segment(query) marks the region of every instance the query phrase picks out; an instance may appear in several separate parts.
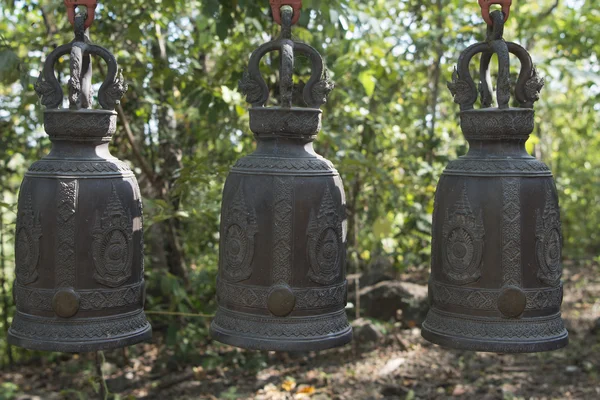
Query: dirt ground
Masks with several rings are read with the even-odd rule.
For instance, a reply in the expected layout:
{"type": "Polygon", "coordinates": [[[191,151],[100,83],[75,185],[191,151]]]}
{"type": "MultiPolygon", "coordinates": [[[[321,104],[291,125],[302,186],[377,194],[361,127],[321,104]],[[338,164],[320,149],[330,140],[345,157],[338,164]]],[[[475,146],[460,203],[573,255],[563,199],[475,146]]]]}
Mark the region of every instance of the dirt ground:
{"type": "MultiPolygon", "coordinates": [[[[475,399],[600,399],[600,326],[594,331],[595,322],[600,316],[600,266],[589,263],[585,265],[565,265],[563,314],[570,336],[570,343],[567,348],[550,353],[509,355],[446,350],[422,340],[419,328],[405,329],[389,324],[383,343],[371,349],[360,349],[356,344],[333,350],[299,356],[284,354],[249,353],[225,346],[208,350],[228,361],[215,368],[205,368],[195,365],[179,365],[170,372],[157,372],[158,352],[157,345],[139,345],[130,351],[128,366],[120,366],[121,352],[107,353],[105,372],[111,392],[119,399],[248,399],[265,400],[288,399],[441,399],[450,398],[475,399]],[[236,359],[246,360],[241,365],[236,359]]],[[[0,400],[10,399],[6,388],[14,388],[16,399],[93,399],[99,396],[93,392],[94,375],[92,354],[75,357],[67,357],[38,364],[23,365],[1,373],[0,382],[6,393],[0,393],[0,400]],[[17,386],[7,386],[8,381],[17,386]]],[[[424,282],[421,274],[405,274],[404,279],[424,282]]]]}

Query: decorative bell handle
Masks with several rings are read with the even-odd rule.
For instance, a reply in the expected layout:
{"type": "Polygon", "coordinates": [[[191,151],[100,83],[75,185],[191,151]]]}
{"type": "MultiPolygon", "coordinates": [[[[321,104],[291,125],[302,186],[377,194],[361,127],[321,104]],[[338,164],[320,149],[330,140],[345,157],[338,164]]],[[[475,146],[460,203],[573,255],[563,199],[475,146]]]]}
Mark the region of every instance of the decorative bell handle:
{"type": "Polygon", "coordinates": [[[95,9],[97,5],[97,0],[64,0],[64,3],[67,9],[67,14],[69,22],[73,25],[75,25],[75,8],[78,6],[85,6],[87,9],[87,17],[84,24],[85,29],[89,28],[93,22],[95,13],[95,9]]]}
{"type": "Polygon", "coordinates": [[[98,92],[98,101],[103,110],[114,110],[119,101],[127,89],[127,85],[118,69],[118,65],[113,54],[103,47],[91,44],[83,31],[84,27],[83,15],[78,14],[75,18],[75,40],[67,44],[60,46],[50,53],[45,62],[41,73],[34,87],[41,99],[41,103],[49,109],[56,109],[60,107],[63,101],[63,90],[56,76],[54,68],[60,57],[70,54],[69,100],[71,109],[91,108],[92,89],[91,84],[91,55],[96,55],[103,59],[107,66],[106,77],[98,92]]]}
{"type": "Polygon", "coordinates": [[[482,11],[482,16],[485,21],[488,25],[492,25],[493,23],[491,16],[490,9],[490,5],[499,5],[502,7],[501,9],[504,15],[504,22],[507,22],[510,12],[510,8],[512,4],[512,0],[478,0],[479,5],[482,11]]]}
{"type": "MultiPolygon", "coordinates": [[[[50,109],[56,109],[62,104],[63,98],[63,91],[56,77],[54,70],[54,66],[60,57],[68,54],[80,58],[85,54],[95,55],[100,57],[106,62],[107,68],[107,72],[106,77],[98,92],[98,101],[104,110],[114,110],[117,103],[114,99],[113,92],[119,84],[121,77],[117,76],[118,72],[118,66],[115,58],[109,51],[102,47],[95,45],[79,42],[71,42],[55,49],[46,59],[42,73],[36,84],[36,90],[42,96],[41,101],[43,105],[50,109]],[[76,51],[72,51],[75,47],[76,51]]],[[[77,63],[72,60],[71,65],[73,74],[81,72],[74,68],[77,63]]]]}
{"type": "Polygon", "coordinates": [[[510,65],[509,54],[514,54],[520,60],[521,68],[515,88],[515,97],[521,108],[532,108],[535,101],[539,100],[539,92],[543,84],[543,79],[538,76],[529,54],[523,47],[511,42],[505,42],[502,38],[504,19],[501,11],[495,11],[490,14],[493,21],[492,25],[488,27],[488,34],[486,42],[474,44],[466,49],[459,58],[457,66],[453,75],[453,82],[449,83],[449,87],[454,94],[454,101],[460,105],[462,111],[473,109],[478,96],[477,87],[470,74],[469,64],[474,56],[481,53],[480,72],[480,89],[482,108],[491,107],[492,99],[492,89],[489,66],[493,53],[497,54],[499,63],[498,74],[497,92],[498,108],[504,109],[509,107],[510,95],[510,65]]]}
{"type": "MultiPolygon", "coordinates": [[[[532,77],[538,77],[530,55],[522,46],[512,42],[506,42],[509,53],[514,55],[519,59],[521,66],[517,81],[515,87],[515,97],[521,108],[533,108],[533,104],[539,99],[539,91],[535,90],[530,90],[531,81],[532,77]]],[[[482,104],[483,108],[491,107],[491,101],[492,86],[489,67],[493,52],[482,53],[480,65],[480,80],[481,84],[480,88],[482,104]]]]}
{"type": "Polygon", "coordinates": [[[291,107],[293,83],[293,74],[295,53],[303,54],[310,59],[312,67],[312,73],[303,91],[303,99],[310,108],[318,108],[327,102],[327,96],[333,88],[333,84],[329,81],[328,74],[321,56],[316,49],[304,43],[293,41],[291,37],[291,28],[293,21],[291,7],[284,5],[282,9],[282,34],[275,40],[264,44],[252,53],[247,70],[239,84],[240,91],[246,95],[247,102],[251,103],[253,107],[264,107],[269,99],[269,88],[261,74],[259,66],[261,59],[270,52],[279,51],[281,60],[280,67],[280,83],[281,107],[291,107]]]}

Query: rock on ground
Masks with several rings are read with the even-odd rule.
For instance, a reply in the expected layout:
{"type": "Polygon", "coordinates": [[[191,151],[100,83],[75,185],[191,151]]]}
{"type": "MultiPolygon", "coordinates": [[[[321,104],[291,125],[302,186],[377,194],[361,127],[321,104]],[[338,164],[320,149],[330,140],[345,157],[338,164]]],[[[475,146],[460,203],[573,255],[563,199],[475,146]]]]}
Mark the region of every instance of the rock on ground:
{"type": "Polygon", "coordinates": [[[363,288],[360,292],[360,301],[363,316],[384,320],[388,320],[396,317],[396,315],[401,314],[401,321],[410,327],[421,324],[427,313],[428,309],[427,286],[408,282],[392,281],[384,281],[371,286],[363,288]],[[397,310],[403,311],[397,314],[397,310]]]}
{"type": "Polygon", "coordinates": [[[353,339],[357,344],[362,345],[376,345],[380,343],[383,339],[384,335],[380,328],[371,322],[364,318],[360,318],[352,322],[353,332],[353,339]]]}

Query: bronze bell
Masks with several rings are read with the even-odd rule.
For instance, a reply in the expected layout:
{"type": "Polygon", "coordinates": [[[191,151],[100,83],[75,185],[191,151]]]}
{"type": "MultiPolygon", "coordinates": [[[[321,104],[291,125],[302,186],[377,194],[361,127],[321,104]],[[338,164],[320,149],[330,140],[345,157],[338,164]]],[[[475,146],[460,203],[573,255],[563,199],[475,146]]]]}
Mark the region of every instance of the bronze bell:
{"type": "Polygon", "coordinates": [[[557,191],[548,166],[526,153],[525,144],[534,127],[534,104],[544,83],[538,75],[526,50],[522,46],[502,40],[504,19],[502,12],[494,11],[486,42],[474,44],[461,54],[449,88],[460,107],[461,128],[469,144],[468,154],[448,164],[438,184],[433,217],[432,265],[429,286],[430,309],[422,328],[423,338],[440,345],[459,349],[496,352],[533,352],[554,350],[568,345],[568,335],[559,311],[562,302],[561,263],[562,236],[557,191]],[[509,52],[519,58],[521,69],[514,90],[518,108],[509,107],[510,95],[509,52]],[[472,109],[478,97],[477,88],[469,72],[470,60],[481,53],[480,76],[481,110],[472,109]],[[491,108],[492,101],[489,65],[494,52],[499,60],[497,91],[498,108],[491,108]]]}
{"type": "Polygon", "coordinates": [[[313,142],[321,127],[321,106],[333,88],[319,52],[308,45],[291,40],[292,10],[289,6],[282,6],[282,33],[277,39],[263,45],[253,53],[239,87],[252,105],[250,109],[250,127],[258,141],[255,153],[239,160],[233,168],[224,186],[221,220],[220,257],[217,291],[218,309],[211,326],[212,337],[224,343],[250,349],[285,351],[301,351],[318,350],[343,345],[351,340],[353,334],[345,313],[347,283],[345,277],[345,244],[346,232],[345,199],[342,182],[338,173],[329,161],[314,152],[313,142]],[[280,74],[280,107],[264,107],[269,97],[269,90],[259,71],[259,62],[267,54],[277,50],[281,51],[280,74]],[[312,63],[312,76],[303,90],[303,98],[309,108],[292,107],[293,72],[295,53],[306,55],[312,63]]]}
{"type": "Polygon", "coordinates": [[[113,110],[127,88],[113,55],[104,48],[91,44],[84,26],[84,15],[75,17],[75,40],[54,50],[48,57],[35,87],[44,107],[44,127],[52,143],[51,153],[30,167],[22,183],[19,196],[16,235],[16,280],[14,284],[14,297],[17,309],[8,334],[9,343],[30,349],[69,352],[93,351],[127,346],[151,338],[152,332],[143,310],[145,297],[144,286],[142,216],[142,202],[136,178],[128,166],[109,154],[109,142],[116,129],[117,113],[113,110]],[[91,55],[99,56],[106,64],[106,78],[97,94],[102,109],[92,109],[91,55]],[[69,109],[62,109],[63,91],[55,75],[54,65],[63,55],[70,55],[69,109]]]}

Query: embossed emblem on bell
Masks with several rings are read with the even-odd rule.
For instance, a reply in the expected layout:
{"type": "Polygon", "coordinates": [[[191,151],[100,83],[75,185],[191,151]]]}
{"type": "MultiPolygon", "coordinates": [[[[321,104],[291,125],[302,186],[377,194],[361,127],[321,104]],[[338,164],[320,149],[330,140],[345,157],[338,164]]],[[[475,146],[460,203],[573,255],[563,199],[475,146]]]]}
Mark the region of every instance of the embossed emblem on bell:
{"type": "Polygon", "coordinates": [[[24,177],[19,194],[15,252],[16,278],[14,285],[15,315],[8,334],[8,343],[29,349],[68,352],[94,351],[127,346],[152,338],[152,331],[143,311],[145,295],[144,286],[142,220],[142,201],[136,178],[128,166],[109,154],[109,141],[116,130],[117,116],[115,108],[127,88],[113,55],[105,49],[90,42],[85,15],[78,14],[74,17],[75,41],[57,48],[48,56],[35,88],[44,106],[44,127],[52,143],[51,153],[31,166],[24,177]],[[91,56],[98,56],[106,65],[106,78],[98,92],[99,109],[92,109],[91,56]],[[62,108],[63,90],[54,72],[56,62],[63,56],[70,56],[69,108],[62,108]]]}
{"type": "Polygon", "coordinates": [[[314,152],[313,142],[321,128],[321,107],[333,88],[319,53],[309,45],[291,40],[291,28],[294,11],[287,5],[281,8],[282,32],[277,39],[258,48],[251,56],[248,69],[240,82],[240,89],[252,105],[250,109],[250,127],[257,141],[256,151],[236,163],[227,179],[223,193],[220,246],[220,259],[217,286],[218,309],[211,325],[211,335],[218,341],[243,348],[279,351],[304,351],[325,349],[346,344],[352,339],[352,331],[345,313],[347,285],[345,271],[346,220],[344,190],[339,174],[329,161],[314,152]],[[259,63],[266,54],[280,50],[280,107],[266,107],[269,89],[259,70],[259,63]],[[311,63],[312,75],[303,90],[303,100],[309,107],[292,106],[294,61],[296,53],[307,56],[311,63]]]}
{"type": "Polygon", "coordinates": [[[490,22],[486,41],[469,46],[461,55],[449,87],[460,110],[461,129],[469,144],[469,153],[448,164],[439,181],[435,197],[432,234],[432,263],[429,284],[430,309],[422,327],[422,336],[431,342],[451,348],[505,353],[551,351],[568,345],[568,336],[560,312],[563,294],[561,280],[561,255],[562,237],[557,193],[551,172],[547,166],[526,152],[525,143],[534,128],[534,103],[538,100],[544,81],[538,74],[527,51],[517,44],[502,39],[506,13],[495,11],[489,14],[490,22]],[[474,109],[479,90],[470,74],[469,65],[474,56],[481,55],[479,95],[482,109],[474,109]],[[514,87],[515,107],[511,107],[510,58],[511,53],[520,61],[520,71],[514,87]],[[495,53],[499,63],[496,86],[497,108],[492,106],[493,99],[489,64],[495,53]]]}

